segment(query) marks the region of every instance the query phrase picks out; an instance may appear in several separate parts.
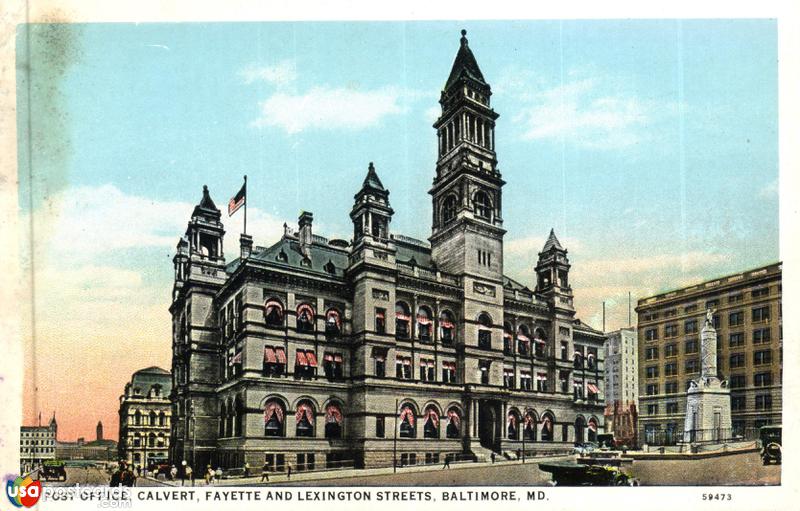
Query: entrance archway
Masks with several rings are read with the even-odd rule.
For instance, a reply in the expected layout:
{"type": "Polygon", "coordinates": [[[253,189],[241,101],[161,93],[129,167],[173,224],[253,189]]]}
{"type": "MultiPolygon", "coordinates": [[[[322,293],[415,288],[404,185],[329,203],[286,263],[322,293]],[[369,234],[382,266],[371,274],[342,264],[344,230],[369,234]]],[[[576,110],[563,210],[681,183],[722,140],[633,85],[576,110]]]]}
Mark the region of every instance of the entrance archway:
{"type": "Polygon", "coordinates": [[[581,416],[578,416],[575,421],[575,443],[582,443],[585,441],[584,437],[584,433],[586,425],[585,419],[581,416]]]}
{"type": "Polygon", "coordinates": [[[479,419],[478,428],[480,443],[483,447],[493,450],[498,450],[500,441],[500,431],[501,431],[499,403],[492,400],[481,400],[479,403],[479,419]]]}

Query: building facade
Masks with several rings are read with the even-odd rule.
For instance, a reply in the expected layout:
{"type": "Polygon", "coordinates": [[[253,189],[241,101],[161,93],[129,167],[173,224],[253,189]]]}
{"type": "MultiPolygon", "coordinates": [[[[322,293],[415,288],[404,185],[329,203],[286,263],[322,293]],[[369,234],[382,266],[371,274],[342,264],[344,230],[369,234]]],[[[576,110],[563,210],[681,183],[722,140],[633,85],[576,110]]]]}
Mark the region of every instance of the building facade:
{"type": "Polygon", "coordinates": [[[519,455],[520,451],[543,452],[570,450],[573,442],[591,439],[603,426],[603,334],[575,318],[567,252],[552,231],[535,264],[537,282],[531,288],[503,274],[502,180],[495,153],[495,112],[490,106],[491,91],[462,32],[461,44],[440,100],[442,113],[434,125],[438,139],[438,162],[430,191],[434,210],[429,243],[391,232],[390,196],[371,162],[352,208],[353,240],[325,239],[313,233],[313,214],[301,213],[297,231],[287,227],[281,239],[269,247],[254,246],[251,236],[241,235],[238,257],[227,263],[223,253],[221,216],[206,187],[176,252],[173,298],[173,399],[172,462],[229,467],[266,464],[278,471],[290,464],[297,470],[325,467],[433,463],[460,456],[519,455]]]}
{"type": "Polygon", "coordinates": [[[680,438],[686,413],[686,392],[691,381],[700,376],[700,334],[707,309],[712,310],[713,325],[717,333],[717,372],[730,390],[732,427],[731,436],[753,437],[760,426],[781,422],[782,352],[781,263],[771,265],[639,300],[636,310],[638,315],[640,434],[643,441],[653,444],[677,442],[680,438]]]}
{"type": "Polygon", "coordinates": [[[604,347],[605,353],[605,386],[606,390],[605,397],[606,403],[610,404],[616,401],[623,403],[634,403],[638,408],[638,350],[636,328],[626,328],[610,332],[604,347]]]}
{"type": "Polygon", "coordinates": [[[93,441],[86,442],[84,437],[80,437],[74,442],[56,441],[56,458],[62,460],[85,460],[112,461],[117,459],[118,446],[116,441],[105,439],[103,437],[103,426],[100,420],[96,427],[96,439],[93,441]]]}
{"type": "Polygon", "coordinates": [[[35,466],[46,460],[55,459],[56,455],[57,423],[54,413],[48,426],[41,426],[41,416],[39,426],[22,426],[20,432],[20,464],[22,473],[27,473],[35,466]]]}
{"type": "MultiPolygon", "coordinates": [[[[170,399],[172,388],[172,377],[168,371],[158,367],[148,367],[134,373],[125,387],[124,394],[120,397],[118,454],[120,459],[136,465],[145,467],[157,462],[168,460],[172,409],[170,399]]],[[[102,427],[98,425],[98,435],[102,437],[102,427]]]]}

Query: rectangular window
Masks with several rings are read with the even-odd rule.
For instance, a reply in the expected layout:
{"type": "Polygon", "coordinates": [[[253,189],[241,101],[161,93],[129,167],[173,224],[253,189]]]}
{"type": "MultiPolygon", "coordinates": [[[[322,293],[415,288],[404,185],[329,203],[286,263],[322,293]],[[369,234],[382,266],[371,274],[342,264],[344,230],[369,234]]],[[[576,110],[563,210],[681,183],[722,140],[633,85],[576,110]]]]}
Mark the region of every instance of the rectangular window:
{"type": "Polygon", "coordinates": [[[520,388],[524,390],[532,390],[532,380],[531,373],[529,372],[522,371],[520,377],[520,388]]]}
{"type": "Polygon", "coordinates": [[[645,339],[646,341],[650,341],[657,340],[658,338],[658,329],[656,328],[651,328],[646,330],[645,331],[645,339]]]}
{"type": "Polygon", "coordinates": [[[678,325],[676,324],[668,324],[670,325],[665,325],[664,329],[665,333],[665,338],[674,337],[678,335],[678,325]]]}
{"type": "Polygon", "coordinates": [[[443,363],[443,383],[456,383],[456,366],[455,362],[447,361],[443,363]]]}
{"type": "Polygon", "coordinates": [[[573,383],[573,389],[574,399],[578,400],[579,399],[583,399],[584,395],[584,388],[583,381],[579,380],[575,380],[573,383]]]}
{"type": "Polygon", "coordinates": [[[729,379],[729,384],[730,388],[744,388],[746,385],[746,375],[731,375],[729,379]]]}
{"type": "Polygon", "coordinates": [[[383,378],[386,376],[386,369],[385,356],[375,356],[375,373],[376,377],[383,378]]]}
{"type": "Polygon", "coordinates": [[[730,369],[745,367],[746,362],[745,361],[745,353],[735,353],[730,355],[729,361],[729,365],[730,369]]]}
{"type": "Polygon", "coordinates": [[[646,367],[646,378],[654,378],[658,377],[658,366],[650,366],[646,367]]]}
{"type": "Polygon", "coordinates": [[[728,320],[729,327],[734,327],[742,325],[744,322],[744,315],[743,311],[737,311],[729,314],[729,322],[728,320]]]}
{"type": "Polygon", "coordinates": [[[664,315],[666,316],[664,317],[671,317],[675,316],[677,312],[676,309],[670,309],[666,311],[665,311],[664,315]]]}
{"type": "Polygon", "coordinates": [[[685,353],[688,354],[693,354],[698,352],[698,341],[696,340],[687,340],[685,343],[685,353]]]}
{"type": "Polygon", "coordinates": [[[771,350],[763,350],[754,352],[753,356],[754,365],[759,365],[771,363],[771,350]]]}
{"type": "Polygon", "coordinates": [[[420,362],[420,379],[423,381],[435,381],[435,362],[432,360],[426,360],[422,359],[420,362]]]}
{"type": "Polygon", "coordinates": [[[669,414],[677,414],[678,412],[678,403],[676,402],[670,402],[666,403],[666,413],[669,414]]]}
{"type": "Polygon", "coordinates": [[[670,381],[665,383],[665,393],[668,394],[676,394],[678,391],[678,383],[674,381],[670,381]]]}
{"type": "Polygon", "coordinates": [[[734,295],[730,295],[728,298],[728,303],[737,303],[742,301],[743,297],[742,293],[739,293],[734,295]]]}
{"type": "Polygon", "coordinates": [[[766,343],[770,342],[770,331],[767,327],[762,329],[757,329],[753,331],[753,344],[759,344],[766,343]]]}
{"type": "Polygon", "coordinates": [[[764,372],[762,373],[756,373],[754,376],[754,385],[757,387],[769,386],[772,385],[772,372],[764,372]]]}
{"type": "Polygon", "coordinates": [[[746,407],[746,396],[731,396],[731,411],[743,411],[746,407]]]}
{"type": "Polygon", "coordinates": [[[646,387],[646,395],[650,396],[658,394],[658,384],[647,384],[646,387]]]}
{"type": "Polygon", "coordinates": [[[658,404],[648,404],[647,407],[647,414],[650,415],[657,415],[658,413],[658,404]]]}
{"type": "Polygon", "coordinates": [[[673,343],[665,346],[665,356],[666,358],[673,357],[677,356],[679,352],[678,351],[678,345],[673,343]]]}
{"type": "Polygon", "coordinates": [[[734,333],[730,334],[729,339],[729,347],[739,347],[744,345],[744,334],[740,332],[738,333],[734,333]]]}
{"type": "Polygon", "coordinates": [[[378,334],[386,334],[386,322],[385,318],[386,314],[386,309],[382,308],[375,308],[375,332],[378,334]]]}
{"type": "Polygon", "coordinates": [[[696,319],[692,319],[684,322],[684,328],[685,334],[689,334],[696,333],[698,328],[696,319]]]}
{"type": "Polygon", "coordinates": [[[755,396],[756,404],[756,410],[763,411],[768,411],[772,409],[772,396],[768,394],[761,394],[755,396]]]}
{"type": "Polygon", "coordinates": [[[410,357],[397,357],[396,362],[396,377],[399,379],[412,379],[412,361],[410,357]]]}
{"type": "Polygon", "coordinates": [[[752,308],[752,320],[754,323],[768,321],[769,319],[769,306],[761,306],[763,307],[752,308]]]}
{"type": "Polygon", "coordinates": [[[751,294],[752,298],[757,298],[767,296],[769,295],[769,288],[767,287],[762,287],[764,288],[760,288],[752,290],[751,294]]]}
{"type": "Polygon", "coordinates": [[[671,362],[664,365],[664,372],[665,376],[675,376],[679,373],[678,372],[677,362],[671,362]]]}
{"type": "Polygon", "coordinates": [[[561,341],[561,359],[564,360],[568,360],[568,342],[566,341],[561,341]]]}
{"type": "Polygon", "coordinates": [[[696,359],[690,359],[685,361],[685,372],[688,374],[696,373],[699,372],[699,361],[696,359]]]}
{"type": "Polygon", "coordinates": [[[538,373],[537,376],[537,391],[542,392],[547,392],[547,377],[546,373],[538,373]]]}
{"type": "Polygon", "coordinates": [[[479,362],[479,367],[481,375],[481,383],[485,385],[489,385],[489,363],[484,361],[479,362]]]}
{"type": "Polygon", "coordinates": [[[697,309],[697,305],[689,305],[684,308],[684,313],[691,313],[696,311],[697,309]]]}
{"type": "Polygon", "coordinates": [[[380,438],[384,438],[385,436],[385,417],[383,416],[380,416],[376,417],[376,437],[380,438]]]}
{"type": "Polygon", "coordinates": [[[560,335],[569,337],[568,336],[570,335],[570,329],[567,327],[562,327],[564,326],[560,327],[559,326],[559,331],[560,335]]]}
{"type": "Polygon", "coordinates": [[[489,330],[480,329],[478,333],[478,344],[479,348],[484,349],[491,349],[491,331],[489,330]]]}
{"type": "Polygon", "coordinates": [[[653,360],[658,359],[659,355],[658,354],[658,347],[648,347],[645,351],[645,359],[648,360],[653,360]]]}
{"type": "Polygon", "coordinates": [[[705,310],[717,307],[719,304],[719,300],[715,299],[711,300],[706,301],[705,306],[705,310]]]}
{"type": "Polygon", "coordinates": [[[504,369],[504,378],[503,380],[505,388],[514,389],[514,384],[515,378],[513,369],[504,369]]]}

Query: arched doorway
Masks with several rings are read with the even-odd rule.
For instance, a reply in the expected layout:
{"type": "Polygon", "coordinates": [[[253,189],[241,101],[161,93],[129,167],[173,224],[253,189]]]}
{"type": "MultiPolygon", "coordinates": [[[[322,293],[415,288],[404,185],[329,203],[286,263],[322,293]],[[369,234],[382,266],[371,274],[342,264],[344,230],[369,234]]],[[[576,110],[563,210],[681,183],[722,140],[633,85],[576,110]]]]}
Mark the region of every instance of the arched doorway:
{"type": "Polygon", "coordinates": [[[500,411],[500,406],[499,402],[492,400],[481,400],[478,405],[479,407],[479,439],[482,446],[495,451],[499,450],[500,434],[503,424],[501,424],[502,417],[500,411]]]}
{"type": "Polygon", "coordinates": [[[586,424],[585,420],[582,416],[578,416],[575,421],[575,443],[585,443],[585,434],[586,424]]]}
{"type": "Polygon", "coordinates": [[[588,441],[593,442],[597,442],[597,427],[598,427],[596,418],[591,417],[588,422],[588,441]]]}

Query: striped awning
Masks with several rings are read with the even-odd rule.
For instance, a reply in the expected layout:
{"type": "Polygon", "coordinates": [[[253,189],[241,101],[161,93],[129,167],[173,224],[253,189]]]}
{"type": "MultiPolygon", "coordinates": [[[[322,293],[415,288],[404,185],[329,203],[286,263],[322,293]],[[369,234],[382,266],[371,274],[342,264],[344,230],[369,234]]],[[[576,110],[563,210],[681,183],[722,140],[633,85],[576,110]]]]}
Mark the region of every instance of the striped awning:
{"type": "Polygon", "coordinates": [[[304,352],[300,350],[297,350],[296,355],[296,360],[297,365],[302,366],[308,366],[308,361],[304,352]]]}
{"type": "Polygon", "coordinates": [[[265,347],[264,356],[264,361],[271,364],[276,363],[277,359],[276,358],[275,350],[273,348],[269,347],[265,347]]]}

